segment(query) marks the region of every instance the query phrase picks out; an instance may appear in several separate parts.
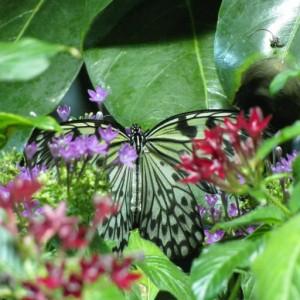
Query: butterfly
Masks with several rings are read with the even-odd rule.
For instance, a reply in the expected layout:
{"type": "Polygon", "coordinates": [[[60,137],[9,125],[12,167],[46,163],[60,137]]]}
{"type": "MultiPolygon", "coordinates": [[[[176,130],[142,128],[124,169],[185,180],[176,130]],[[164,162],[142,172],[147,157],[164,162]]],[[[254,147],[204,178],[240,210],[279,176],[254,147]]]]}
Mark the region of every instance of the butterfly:
{"type": "MultiPolygon", "coordinates": [[[[85,119],[68,121],[61,124],[66,134],[71,132],[77,136],[81,134],[95,134],[99,136],[98,129],[111,126],[118,131],[118,137],[111,143],[107,159],[107,167],[113,200],[117,203],[119,210],[117,214],[112,216],[106,220],[99,230],[102,238],[116,241],[117,249],[123,249],[127,244],[131,230],[138,228],[142,237],[156,243],[168,257],[174,260],[187,257],[192,252],[200,248],[200,244],[203,240],[203,227],[197,208],[197,202],[204,191],[213,193],[215,188],[204,182],[193,187],[180,181],[187,175],[177,167],[180,162],[180,156],[185,153],[191,153],[192,147],[192,138],[203,138],[205,128],[211,128],[223,121],[225,117],[234,118],[237,112],[230,110],[198,110],[190,112],[183,113],[167,118],[149,130],[144,131],[137,124],[133,124],[129,129],[108,118],[97,120],[85,119]],[[115,163],[119,148],[125,142],[135,147],[138,157],[133,167],[115,163]]],[[[46,132],[36,138],[39,149],[36,163],[42,163],[51,164],[51,157],[47,143],[54,134],[46,132]]]]}

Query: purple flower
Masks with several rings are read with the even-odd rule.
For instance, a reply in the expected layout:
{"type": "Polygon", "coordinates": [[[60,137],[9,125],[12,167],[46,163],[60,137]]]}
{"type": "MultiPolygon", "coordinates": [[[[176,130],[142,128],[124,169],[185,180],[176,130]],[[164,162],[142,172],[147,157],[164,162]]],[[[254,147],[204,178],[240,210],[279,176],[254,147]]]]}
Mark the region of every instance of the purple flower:
{"type": "Polygon", "coordinates": [[[61,150],[67,147],[71,143],[73,138],[73,134],[71,133],[69,133],[69,134],[58,137],[54,137],[48,144],[48,146],[52,156],[55,158],[57,158],[61,156],[61,150]]]}
{"type": "Polygon", "coordinates": [[[58,106],[57,111],[57,113],[59,117],[63,122],[67,121],[70,115],[71,111],[71,107],[65,104],[58,106]]]}
{"type": "Polygon", "coordinates": [[[100,127],[98,130],[101,137],[106,143],[110,143],[113,140],[118,136],[118,131],[113,129],[111,125],[110,125],[105,129],[100,127]]]}
{"type": "Polygon", "coordinates": [[[246,228],[246,232],[249,234],[252,234],[255,230],[256,229],[255,226],[251,225],[253,226],[249,226],[246,228]]]}
{"type": "Polygon", "coordinates": [[[95,90],[88,89],[88,93],[90,97],[89,100],[93,102],[95,102],[101,104],[105,100],[108,95],[108,91],[100,86],[96,86],[95,90]]]}
{"type": "Polygon", "coordinates": [[[212,233],[208,230],[204,230],[205,238],[206,243],[209,244],[215,243],[221,240],[223,237],[225,233],[224,231],[220,230],[218,230],[212,233]]]}
{"type": "Polygon", "coordinates": [[[202,218],[206,215],[207,211],[208,210],[204,207],[200,205],[197,205],[197,208],[199,213],[202,218]]]}
{"type": "Polygon", "coordinates": [[[35,142],[33,142],[31,143],[26,145],[24,152],[25,151],[26,158],[29,160],[31,160],[34,156],[37,151],[37,146],[35,142]]]}
{"type": "Polygon", "coordinates": [[[218,196],[215,194],[205,194],[205,199],[207,203],[210,207],[214,207],[216,203],[218,200],[218,196]]]}
{"type": "Polygon", "coordinates": [[[292,154],[287,154],[286,158],[283,157],[275,164],[276,165],[271,167],[272,171],[274,174],[281,173],[286,173],[284,172],[291,173],[292,171],[292,164],[297,155],[297,152],[293,150],[292,154]]]}
{"type": "Polygon", "coordinates": [[[238,211],[237,207],[235,203],[231,203],[228,208],[228,215],[231,217],[236,217],[238,215],[238,211]]]}
{"type": "Polygon", "coordinates": [[[21,167],[19,168],[20,172],[18,177],[25,180],[30,180],[33,178],[37,178],[41,173],[46,171],[47,169],[45,165],[36,165],[32,168],[25,167],[21,167]]]}
{"type": "Polygon", "coordinates": [[[63,160],[68,163],[74,161],[74,160],[79,158],[80,155],[79,155],[77,147],[75,142],[71,142],[70,144],[65,147],[61,147],[59,150],[59,156],[62,157],[63,160]]]}
{"type": "Polygon", "coordinates": [[[107,144],[103,144],[99,143],[99,141],[95,135],[88,137],[86,147],[87,147],[87,151],[89,155],[100,154],[106,155],[108,149],[107,144]]]}
{"type": "Polygon", "coordinates": [[[24,202],[24,209],[22,213],[22,217],[23,216],[27,218],[34,217],[42,213],[43,213],[43,206],[42,208],[38,200],[33,200],[31,201],[24,202]]]}
{"type": "Polygon", "coordinates": [[[123,164],[129,167],[134,167],[133,162],[135,162],[138,157],[138,155],[135,148],[128,143],[124,143],[119,150],[119,161],[123,164]]]}

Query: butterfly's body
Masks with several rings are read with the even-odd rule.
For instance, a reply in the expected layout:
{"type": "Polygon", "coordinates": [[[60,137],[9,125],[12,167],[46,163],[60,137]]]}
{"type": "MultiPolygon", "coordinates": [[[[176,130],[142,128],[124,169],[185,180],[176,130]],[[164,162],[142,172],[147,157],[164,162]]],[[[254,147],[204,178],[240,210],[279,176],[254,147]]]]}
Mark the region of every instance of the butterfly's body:
{"type": "MultiPolygon", "coordinates": [[[[205,127],[211,127],[217,122],[222,122],[225,117],[232,117],[236,113],[232,111],[205,110],[181,114],[169,118],[163,121],[150,130],[143,132],[139,126],[135,124],[128,130],[116,123],[112,124],[119,132],[118,137],[112,142],[107,160],[107,166],[113,198],[119,207],[119,212],[107,220],[99,230],[100,234],[105,238],[115,240],[118,249],[122,249],[127,243],[130,232],[133,228],[138,228],[142,236],[154,242],[172,259],[183,259],[195,251],[199,251],[203,236],[200,216],[197,210],[197,202],[203,194],[203,190],[211,188],[205,183],[192,187],[181,182],[186,175],[177,168],[182,153],[191,153],[191,138],[202,138],[205,127]],[[135,147],[138,157],[133,167],[115,163],[119,147],[125,142],[135,147]]],[[[99,127],[105,128],[111,123],[104,120],[79,120],[63,123],[66,133],[71,131],[81,135],[89,128],[89,134],[97,134],[99,127]]],[[[46,142],[42,145],[44,149],[39,156],[45,160],[46,142]]]]}

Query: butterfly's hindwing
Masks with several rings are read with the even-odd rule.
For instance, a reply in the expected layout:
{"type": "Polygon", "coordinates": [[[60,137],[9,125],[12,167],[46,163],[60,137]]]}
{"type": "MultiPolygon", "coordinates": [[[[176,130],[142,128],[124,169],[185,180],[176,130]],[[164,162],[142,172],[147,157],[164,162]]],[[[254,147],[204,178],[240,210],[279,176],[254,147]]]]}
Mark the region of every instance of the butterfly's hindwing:
{"type": "Polygon", "coordinates": [[[177,171],[174,165],[164,157],[154,152],[150,147],[149,152],[144,153],[141,158],[141,177],[142,181],[141,202],[141,211],[139,215],[139,229],[142,236],[154,242],[170,257],[184,257],[188,255],[191,249],[195,249],[200,243],[202,236],[199,216],[196,210],[196,201],[189,186],[183,184],[178,181],[182,176],[177,171]]]}

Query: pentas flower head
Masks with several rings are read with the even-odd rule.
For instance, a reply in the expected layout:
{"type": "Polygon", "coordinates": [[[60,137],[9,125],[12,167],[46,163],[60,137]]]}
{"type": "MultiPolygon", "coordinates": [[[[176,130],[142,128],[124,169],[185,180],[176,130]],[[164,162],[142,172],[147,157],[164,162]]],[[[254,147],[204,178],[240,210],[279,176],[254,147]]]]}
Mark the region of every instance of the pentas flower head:
{"type": "Polygon", "coordinates": [[[193,144],[192,155],[186,155],[181,156],[181,163],[178,167],[187,172],[187,177],[181,181],[187,183],[197,183],[202,181],[206,181],[212,183],[223,190],[228,192],[243,193],[247,187],[255,184],[262,173],[262,167],[259,168],[250,162],[254,155],[261,141],[264,129],[266,128],[271,117],[263,118],[260,108],[254,108],[250,110],[249,118],[247,120],[242,112],[234,119],[225,118],[224,123],[218,125],[210,129],[205,130],[203,139],[197,139],[193,140],[193,144]],[[241,179],[245,183],[244,187],[241,183],[241,179]]]}
{"type": "Polygon", "coordinates": [[[96,86],[95,90],[89,89],[88,88],[88,93],[90,97],[89,100],[96,103],[100,104],[104,102],[109,93],[106,89],[100,86],[96,86]]]}
{"type": "Polygon", "coordinates": [[[71,112],[71,107],[68,105],[65,104],[58,106],[57,111],[57,113],[60,119],[64,122],[68,120],[71,112]]]}
{"type": "Polygon", "coordinates": [[[114,130],[110,124],[106,129],[100,127],[98,130],[101,137],[105,142],[109,144],[110,143],[119,135],[118,131],[114,130]]]}
{"type": "Polygon", "coordinates": [[[134,163],[138,157],[138,155],[134,146],[132,146],[128,143],[123,143],[119,150],[119,161],[123,164],[131,168],[134,166],[134,163]]]}
{"type": "Polygon", "coordinates": [[[83,283],[83,281],[80,275],[75,273],[73,273],[69,275],[68,279],[64,282],[63,287],[63,294],[65,297],[72,296],[76,298],[80,298],[82,293],[83,283]]]}
{"type": "Polygon", "coordinates": [[[129,271],[130,265],[131,267],[132,260],[131,258],[127,258],[122,261],[115,260],[113,262],[111,274],[111,280],[121,289],[126,289],[124,290],[130,289],[131,285],[137,280],[141,278],[141,274],[129,271]]]}
{"type": "Polygon", "coordinates": [[[29,161],[32,160],[32,159],[37,151],[37,144],[34,142],[31,143],[26,145],[24,150],[26,157],[29,161]]]}

